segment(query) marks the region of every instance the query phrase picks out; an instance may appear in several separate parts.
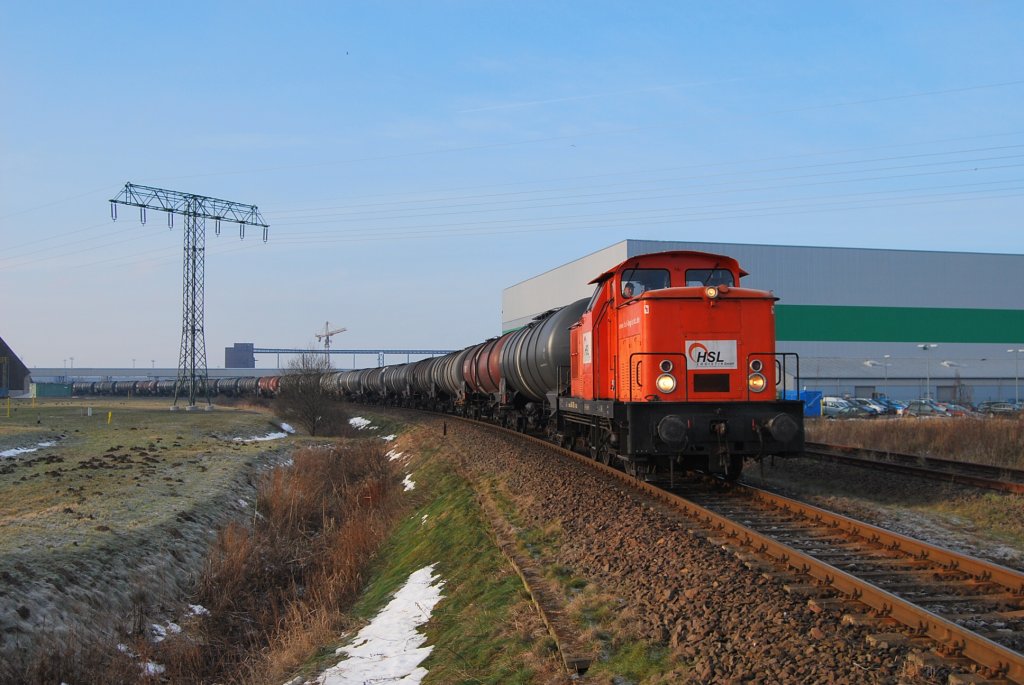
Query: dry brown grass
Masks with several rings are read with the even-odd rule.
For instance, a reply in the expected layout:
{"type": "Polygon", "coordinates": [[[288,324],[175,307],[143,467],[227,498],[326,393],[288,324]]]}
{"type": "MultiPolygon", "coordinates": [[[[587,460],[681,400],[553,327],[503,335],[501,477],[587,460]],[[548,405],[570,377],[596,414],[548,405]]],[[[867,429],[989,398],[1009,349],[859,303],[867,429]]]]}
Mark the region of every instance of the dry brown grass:
{"type": "Polygon", "coordinates": [[[343,610],[360,589],[363,569],[389,530],[393,512],[391,473],[382,447],[367,445],[343,452],[328,448],[306,449],[295,453],[292,467],[272,471],[260,486],[255,526],[231,525],[221,533],[200,582],[196,600],[210,611],[210,616],[197,624],[189,636],[165,642],[163,662],[175,683],[208,681],[250,683],[281,681],[300,661],[336,634],[343,610]]]}
{"type": "Polygon", "coordinates": [[[279,683],[311,654],[334,638],[344,623],[343,610],[359,592],[365,567],[390,529],[396,515],[398,488],[381,445],[365,444],[341,451],[329,447],[298,450],[291,465],[268,472],[259,484],[256,515],[246,523],[233,522],[220,531],[198,583],[193,602],[205,606],[210,615],[190,619],[184,632],[153,645],[141,634],[129,645],[136,658],[127,659],[109,644],[73,649],[65,645],[42,657],[22,675],[27,683],[82,682],[279,683]],[[146,660],[161,664],[167,669],[158,679],[143,675],[141,666],[146,660]]]}
{"type": "Polygon", "coordinates": [[[809,441],[879,450],[924,455],[1024,469],[1024,417],[1017,419],[987,419],[965,418],[939,419],[917,419],[911,418],[837,421],[821,419],[808,421],[807,436],[809,441]]]}

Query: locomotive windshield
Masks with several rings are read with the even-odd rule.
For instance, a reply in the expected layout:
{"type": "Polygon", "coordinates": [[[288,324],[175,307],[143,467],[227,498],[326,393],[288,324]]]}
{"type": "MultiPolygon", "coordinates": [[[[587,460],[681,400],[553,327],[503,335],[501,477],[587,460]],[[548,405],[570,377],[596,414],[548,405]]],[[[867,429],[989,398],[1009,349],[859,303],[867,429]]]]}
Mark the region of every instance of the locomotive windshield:
{"type": "Polygon", "coordinates": [[[688,269],[686,272],[686,286],[693,286],[725,285],[732,287],[735,285],[732,272],[726,269],[715,269],[688,269]]]}
{"type": "Polygon", "coordinates": [[[646,291],[667,288],[671,286],[669,271],[665,269],[631,269],[623,272],[621,279],[621,293],[624,298],[635,297],[646,291]]]}

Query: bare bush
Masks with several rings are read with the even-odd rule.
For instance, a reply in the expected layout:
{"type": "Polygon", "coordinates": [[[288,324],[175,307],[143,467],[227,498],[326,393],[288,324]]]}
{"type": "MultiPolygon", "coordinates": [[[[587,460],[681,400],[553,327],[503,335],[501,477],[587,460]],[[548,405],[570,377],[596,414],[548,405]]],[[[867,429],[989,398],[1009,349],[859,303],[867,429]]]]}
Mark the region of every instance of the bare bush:
{"type": "Polygon", "coordinates": [[[349,429],[346,416],[340,405],[325,389],[322,381],[325,375],[330,373],[334,370],[325,355],[309,350],[290,362],[288,371],[282,379],[278,395],[274,402],[275,412],[284,419],[298,424],[311,435],[344,435],[349,429]]]}
{"type": "Polygon", "coordinates": [[[260,484],[254,525],[231,524],[221,532],[200,581],[196,600],[211,612],[183,635],[159,644],[157,658],[168,667],[167,675],[173,682],[278,682],[303,658],[332,637],[338,628],[342,609],[358,594],[365,565],[386,535],[394,516],[391,494],[397,489],[382,447],[369,445],[342,452],[329,447],[297,451],[292,467],[275,469],[260,484]]]}

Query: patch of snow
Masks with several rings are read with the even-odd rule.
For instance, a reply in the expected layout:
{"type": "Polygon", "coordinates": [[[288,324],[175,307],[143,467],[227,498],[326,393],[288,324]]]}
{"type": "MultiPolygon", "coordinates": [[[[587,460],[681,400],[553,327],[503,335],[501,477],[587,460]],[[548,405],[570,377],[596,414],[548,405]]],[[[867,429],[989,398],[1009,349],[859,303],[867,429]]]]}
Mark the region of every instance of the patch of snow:
{"type": "Polygon", "coordinates": [[[237,501],[237,505],[241,508],[246,508],[249,506],[246,500],[242,499],[238,499],[237,501]]]}
{"type": "Polygon", "coordinates": [[[210,613],[208,609],[201,605],[195,604],[189,604],[189,608],[190,612],[194,615],[199,616],[209,615],[210,613]]]}
{"type": "Polygon", "coordinates": [[[290,424],[282,422],[279,427],[284,431],[289,434],[294,434],[295,430],[290,424]]]}
{"type": "Polygon", "coordinates": [[[444,583],[433,574],[434,564],[414,572],[385,608],[356,635],[351,645],[339,649],[337,653],[349,657],[321,674],[317,682],[321,685],[359,685],[382,682],[418,685],[428,673],[419,664],[431,654],[432,646],[423,646],[427,638],[416,629],[428,621],[433,608],[441,600],[441,589],[444,583]]]}
{"type": "Polygon", "coordinates": [[[393,461],[402,458],[404,453],[398,452],[394,449],[387,451],[386,455],[390,461],[393,461]]]}
{"type": "Polygon", "coordinates": [[[387,442],[393,441],[397,436],[395,435],[397,434],[391,434],[387,436],[381,436],[381,439],[387,442]]]}
{"type": "Polygon", "coordinates": [[[34,447],[16,448],[0,451],[0,458],[8,458],[37,451],[46,448],[54,446],[57,442],[53,441],[45,441],[36,444],[34,447]]]}
{"type": "Polygon", "coordinates": [[[362,417],[353,417],[349,419],[349,424],[353,427],[359,430],[362,430],[371,426],[371,422],[367,419],[362,417]]]}
{"type": "Polygon", "coordinates": [[[234,442],[242,442],[246,443],[267,441],[285,438],[290,434],[283,432],[275,432],[262,436],[255,436],[248,438],[244,438],[238,437],[234,438],[234,442]]]}
{"type": "Polygon", "coordinates": [[[412,480],[410,475],[406,475],[403,480],[404,490],[407,491],[413,490],[415,487],[415,482],[412,480]]]}
{"type": "Polygon", "coordinates": [[[421,525],[425,525],[426,522],[428,518],[428,514],[424,514],[421,519],[421,525]]]}
{"type": "Polygon", "coordinates": [[[146,662],[143,667],[145,674],[149,676],[161,675],[166,671],[165,667],[161,665],[154,662],[146,662]]]}
{"type": "Polygon", "coordinates": [[[157,624],[152,624],[150,628],[153,635],[153,642],[159,642],[163,641],[166,637],[167,631],[164,627],[157,624]]]}

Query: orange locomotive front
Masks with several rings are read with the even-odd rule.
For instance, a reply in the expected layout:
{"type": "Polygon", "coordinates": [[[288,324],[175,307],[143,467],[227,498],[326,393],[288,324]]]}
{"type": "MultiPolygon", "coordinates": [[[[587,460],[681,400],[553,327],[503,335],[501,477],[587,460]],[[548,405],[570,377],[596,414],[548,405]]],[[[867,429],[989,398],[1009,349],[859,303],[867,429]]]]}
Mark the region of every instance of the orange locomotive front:
{"type": "Polygon", "coordinates": [[[803,409],[800,400],[786,400],[784,390],[799,388],[797,355],[775,352],[774,297],[770,292],[739,287],[743,272],[734,258],[698,252],[676,251],[633,257],[595,279],[596,290],[579,322],[570,329],[571,365],[571,391],[558,399],[558,428],[567,442],[584,441],[594,456],[609,464],[615,457],[640,476],[668,463],[737,476],[745,456],[796,454],[803,449],[803,409]]]}

